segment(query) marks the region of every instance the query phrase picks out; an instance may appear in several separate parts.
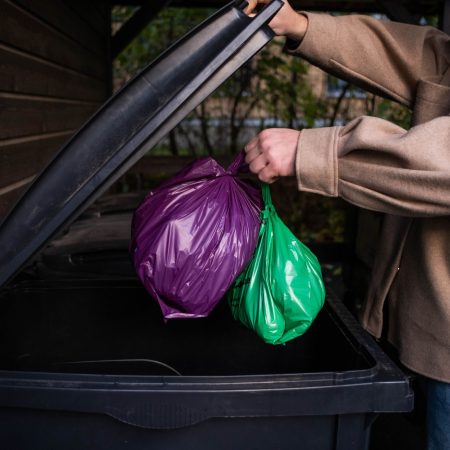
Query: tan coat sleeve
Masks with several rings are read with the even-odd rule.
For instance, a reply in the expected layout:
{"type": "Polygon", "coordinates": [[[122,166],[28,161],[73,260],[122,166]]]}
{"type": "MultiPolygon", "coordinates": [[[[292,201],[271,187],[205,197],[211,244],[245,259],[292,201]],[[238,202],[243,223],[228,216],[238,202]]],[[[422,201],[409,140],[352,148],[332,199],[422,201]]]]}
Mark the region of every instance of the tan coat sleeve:
{"type": "Polygon", "coordinates": [[[300,133],[296,163],[298,184],[300,190],[331,196],[339,196],[360,207],[391,214],[420,217],[440,215],[450,215],[450,116],[444,116],[415,127],[408,131],[386,121],[375,117],[363,117],[356,119],[345,126],[304,130],[300,133]]]}
{"type": "Polygon", "coordinates": [[[324,14],[305,13],[308,17],[308,28],[305,36],[300,45],[289,51],[297,54],[326,71],[369,91],[397,101],[408,106],[413,106],[418,81],[432,77],[436,83],[447,71],[450,65],[450,36],[432,27],[424,26],[415,26],[394,22],[380,21],[368,16],[356,15],[338,16],[336,17],[324,14]]]}
{"type": "MultiPolygon", "coordinates": [[[[450,215],[450,116],[443,116],[412,128],[408,131],[379,118],[363,117],[354,120],[344,127],[337,127],[303,130],[299,140],[296,163],[297,176],[299,189],[331,196],[339,196],[354,204],[369,209],[392,214],[421,217],[439,215],[450,215]]],[[[333,16],[309,14],[308,30],[301,44],[295,51],[319,67],[370,91],[384,95],[412,107],[416,99],[416,88],[420,80],[430,78],[438,81],[448,70],[450,55],[449,36],[430,27],[416,27],[397,23],[381,22],[365,16],[333,16]]]]}

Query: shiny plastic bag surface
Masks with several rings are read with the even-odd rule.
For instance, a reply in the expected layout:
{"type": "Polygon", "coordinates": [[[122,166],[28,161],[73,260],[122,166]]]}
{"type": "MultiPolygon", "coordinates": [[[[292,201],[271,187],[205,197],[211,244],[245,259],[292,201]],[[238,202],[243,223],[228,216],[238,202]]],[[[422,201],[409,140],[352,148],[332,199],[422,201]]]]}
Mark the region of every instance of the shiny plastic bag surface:
{"type": "Polygon", "coordinates": [[[148,291],[158,302],[165,319],[206,317],[225,294],[235,279],[248,263],[256,246],[260,224],[261,198],[259,189],[236,176],[244,157],[242,152],[226,171],[212,157],[196,161],[154,190],[150,192],[135,212],[132,227],[131,251],[137,274],[148,291]]]}
{"type": "Polygon", "coordinates": [[[228,299],[234,318],[253,330],[266,342],[272,344],[282,344],[303,334],[309,327],[323,306],[325,297],[325,291],[319,263],[314,254],[294,236],[278,216],[271,201],[269,186],[264,184],[262,190],[265,207],[262,213],[262,221],[256,250],[251,261],[245,270],[236,280],[228,295],[228,299]]]}

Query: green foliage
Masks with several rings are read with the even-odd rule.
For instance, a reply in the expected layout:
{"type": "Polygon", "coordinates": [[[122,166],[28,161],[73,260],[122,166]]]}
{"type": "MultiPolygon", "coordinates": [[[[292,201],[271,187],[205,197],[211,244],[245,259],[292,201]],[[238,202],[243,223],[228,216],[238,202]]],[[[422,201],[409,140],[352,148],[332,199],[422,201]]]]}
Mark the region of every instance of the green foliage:
{"type": "Polygon", "coordinates": [[[260,90],[254,94],[261,96],[261,106],[269,117],[276,118],[282,121],[288,126],[293,127],[297,118],[303,118],[307,127],[312,127],[322,107],[320,100],[314,96],[310,83],[307,77],[309,65],[299,58],[288,56],[282,53],[282,42],[275,40],[263,50],[256,62],[256,72],[262,81],[260,90]]]}
{"type": "Polygon", "coordinates": [[[304,242],[343,242],[345,238],[345,231],[349,206],[346,202],[338,198],[323,197],[315,194],[311,194],[298,191],[296,187],[296,180],[292,178],[286,178],[278,181],[271,186],[273,201],[279,215],[286,224],[299,239],[304,242]]]}
{"type": "Polygon", "coordinates": [[[409,127],[411,123],[411,112],[408,108],[404,106],[389,100],[381,99],[377,104],[373,115],[383,118],[392,122],[400,126],[405,129],[409,127]]]}
{"type": "MultiPolygon", "coordinates": [[[[115,60],[113,66],[113,77],[115,81],[115,86],[118,87],[128,80],[154,59],[163,51],[187,32],[211,14],[211,10],[203,8],[164,8],[158,15],[139,35],[115,60]]],[[[137,8],[120,6],[115,6],[112,10],[112,16],[113,30],[118,28],[134,13],[137,8]]]]}

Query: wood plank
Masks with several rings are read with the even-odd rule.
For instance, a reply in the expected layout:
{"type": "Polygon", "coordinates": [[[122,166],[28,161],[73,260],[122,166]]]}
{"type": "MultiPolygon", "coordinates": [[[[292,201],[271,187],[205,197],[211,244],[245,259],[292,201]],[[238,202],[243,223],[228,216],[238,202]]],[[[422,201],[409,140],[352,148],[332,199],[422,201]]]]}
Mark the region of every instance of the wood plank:
{"type": "Polygon", "coordinates": [[[11,95],[0,92],[0,139],[8,139],[23,136],[34,135],[44,133],[75,129],[81,126],[85,121],[89,117],[98,109],[99,104],[82,103],[82,102],[47,99],[43,97],[23,96],[11,95]]]}
{"type": "Polygon", "coordinates": [[[103,27],[109,25],[111,18],[111,9],[112,7],[110,1],[102,0],[97,0],[97,1],[93,3],[89,3],[94,6],[94,11],[96,11],[91,13],[97,18],[97,19],[101,24],[103,27]]]}
{"type": "MultiPolygon", "coordinates": [[[[335,1],[331,0],[291,0],[290,3],[293,8],[297,10],[312,11],[319,11],[360,12],[380,12],[374,1],[370,0],[335,1]]],[[[197,7],[220,8],[229,2],[226,0],[189,0],[189,3],[184,0],[173,0],[172,6],[177,7],[197,7]]],[[[137,5],[146,3],[146,0],[121,0],[120,4],[137,5]]]]}
{"type": "Polygon", "coordinates": [[[8,0],[0,0],[0,9],[2,12],[0,32],[0,42],[8,45],[14,48],[20,49],[48,60],[70,68],[76,71],[93,76],[99,79],[107,79],[108,75],[107,66],[105,59],[101,59],[86,50],[81,46],[22,9],[8,0]]]}
{"type": "Polygon", "coordinates": [[[0,44],[0,90],[6,91],[66,98],[81,99],[89,101],[101,101],[107,98],[108,94],[108,86],[106,81],[99,80],[73,71],[20,51],[17,51],[0,44]]]}
{"type": "Polygon", "coordinates": [[[406,5],[390,0],[376,0],[376,4],[379,6],[380,10],[388,16],[391,20],[410,24],[419,25],[421,20],[423,16],[422,14],[414,14],[410,12],[406,5]]]}
{"type": "MultiPolygon", "coordinates": [[[[334,12],[367,13],[378,13],[382,12],[377,4],[375,0],[354,0],[350,1],[346,0],[291,0],[290,3],[293,8],[297,10],[309,11],[334,12]]],[[[399,2],[407,5],[408,9],[412,12],[423,16],[439,14],[439,8],[445,0],[438,1],[436,0],[407,1],[399,2]]],[[[172,7],[195,7],[212,8],[217,9],[227,4],[230,0],[173,0],[172,7]]],[[[111,4],[116,4],[134,6],[140,6],[147,3],[149,0],[120,0],[111,4]]]]}
{"type": "Polygon", "coordinates": [[[29,177],[5,189],[0,189],[0,224],[2,220],[14,206],[17,201],[25,191],[32,181],[32,177],[29,177]]]}
{"type": "Polygon", "coordinates": [[[106,53],[106,38],[105,33],[101,35],[92,29],[72,10],[67,5],[63,0],[42,0],[38,2],[35,0],[14,0],[14,2],[34,15],[44,21],[52,27],[73,40],[82,44],[85,49],[103,58],[106,53]]]}
{"type": "Polygon", "coordinates": [[[74,131],[73,130],[63,133],[56,133],[19,139],[0,141],[0,188],[4,187],[40,172],[54,154],[70,137],[74,131]]]}
{"type": "Polygon", "coordinates": [[[92,0],[72,0],[67,2],[68,7],[73,11],[86,23],[99,34],[103,35],[108,24],[110,11],[108,2],[104,0],[92,2],[92,0]],[[99,9],[97,4],[101,4],[103,7],[99,9]],[[97,5],[97,9],[92,7],[97,5]]]}

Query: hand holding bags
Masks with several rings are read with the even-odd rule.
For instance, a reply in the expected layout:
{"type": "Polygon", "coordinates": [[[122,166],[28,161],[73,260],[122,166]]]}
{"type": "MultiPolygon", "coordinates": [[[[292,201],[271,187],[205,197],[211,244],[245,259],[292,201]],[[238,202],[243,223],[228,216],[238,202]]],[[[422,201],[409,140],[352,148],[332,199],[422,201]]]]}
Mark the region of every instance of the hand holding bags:
{"type": "Polygon", "coordinates": [[[305,333],[324,304],[325,292],[320,266],[314,254],[294,236],[277,215],[271,200],[269,186],[263,185],[262,190],[265,207],[262,213],[262,221],[256,250],[250,263],[234,284],[228,295],[233,316],[258,334],[265,342],[273,344],[282,344],[305,333]]]}
{"type": "Polygon", "coordinates": [[[191,318],[207,316],[230,287],[233,281],[249,262],[255,248],[260,224],[261,203],[259,190],[236,176],[245,156],[242,152],[226,171],[212,157],[198,160],[148,194],[133,216],[131,250],[137,274],[148,291],[158,302],[165,318],[191,318]]]}

